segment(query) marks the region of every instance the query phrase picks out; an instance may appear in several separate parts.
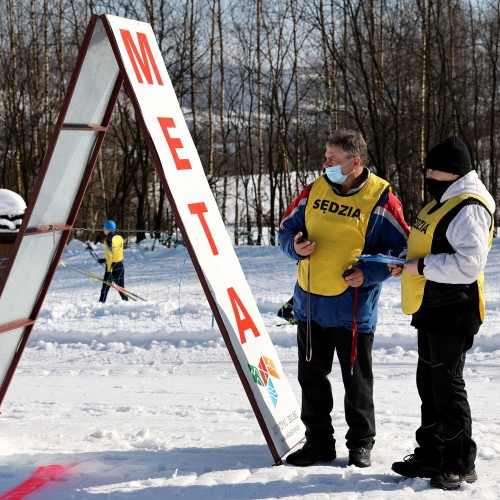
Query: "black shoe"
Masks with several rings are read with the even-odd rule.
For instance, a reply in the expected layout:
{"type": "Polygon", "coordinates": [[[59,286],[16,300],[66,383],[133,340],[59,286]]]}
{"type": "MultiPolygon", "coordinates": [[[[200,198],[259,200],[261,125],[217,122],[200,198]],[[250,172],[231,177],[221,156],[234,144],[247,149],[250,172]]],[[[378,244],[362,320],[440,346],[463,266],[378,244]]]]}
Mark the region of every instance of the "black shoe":
{"type": "Polygon", "coordinates": [[[431,486],[445,490],[450,490],[459,488],[464,481],[468,483],[474,483],[477,479],[477,475],[475,469],[473,469],[468,473],[459,475],[451,472],[441,473],[431,478],[430,483],[431,486]]]}
{"type": "Polygon", "coordinates": [[[477,481],[478,477],[474,467],[471,471],[463,475],[463,478],[465,482],[469,483],[469,484],[474,482],[477,481]]]}
{"type": "Polygon", "coordinates": [[[411,454],[404,457],[403,461],[392,463],[392,470],[398,474],[408,478],[413,478],[417,477],[424,478],[430,478],[439,475],[441,472],[440,467],[435,463],[424,459],[416,454],[411,454]]]}
{"type": "Polygon", "coordinates": [[[367,467],[371,466],[371,450],[366,448],[360,447],[362,448],[357,448],[349,450],[349,455],[348,466],[353,465],[357,467],[367,467]]]}
{"type": "Polygon", "coordinates": [[[460,475],[453,473],[442,473],[438,475],[431,478],[430,483],[431,486],[445,490],[450,490],[454,489],[459,488],[463,481],[463,479],[460,475]]]}
{"type": "Polygon", "coordinates": [[[336,459],[336,451],[332,444],[329,446],[314,444],[306,442],[302,448],[292,453],[286,458],[286,462],[292,465],[299,466],[308,466],[318,462],[328,462],[336,459]]]}

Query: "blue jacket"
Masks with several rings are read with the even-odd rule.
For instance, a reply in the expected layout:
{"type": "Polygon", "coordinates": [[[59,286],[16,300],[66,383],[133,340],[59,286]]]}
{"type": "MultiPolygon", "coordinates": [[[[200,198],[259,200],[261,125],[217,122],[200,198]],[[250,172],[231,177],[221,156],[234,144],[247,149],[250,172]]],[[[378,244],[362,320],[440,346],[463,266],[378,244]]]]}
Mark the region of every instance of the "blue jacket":
{"type": "MultiPolygon", "coordinates": [[[[406,249],[409,229],[404,219],[400,201],[388,190],[383,193],[369,219],[363,254],[375,254],[380,253],[398,256],[406,249]]],[[[376,327],[378,314],[377,307],[381,289],[381,283],[391,276],[386,264],[359,262],[354,267],[360,268],[364,275],[364,283],[358,290],[358,302],[356,318],[359,333],[374,334],[376,327]]],[[[323,296],[310,293],[310,304],[311,320],[323,327],[341,327],[351,330],[353,325],[354,303],[354,288],[348,287],[344,293],[336,296],[323,296]]],[[[307,233],[305,218],[306,206],[313,182],[303,189],[284,214],[278,234],[280,249],[292,259],[298,261],[304,258],[296,253],[294,247],[294,238],[298,232],[307,233]]],[[[294,293],[294,316],[297,321],[307,321],[307,292],[296,283],[294,293]]],[[[364,182],[356,190],[362,189],[364,182]]]]}

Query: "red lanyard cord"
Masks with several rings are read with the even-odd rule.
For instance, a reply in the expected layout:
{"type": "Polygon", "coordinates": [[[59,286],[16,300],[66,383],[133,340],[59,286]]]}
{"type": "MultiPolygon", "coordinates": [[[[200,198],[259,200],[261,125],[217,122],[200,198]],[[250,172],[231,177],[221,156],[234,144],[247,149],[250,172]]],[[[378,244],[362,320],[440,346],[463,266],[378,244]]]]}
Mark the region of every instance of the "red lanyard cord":
{"type": "Polygon", "coordinates": [[[306,304],[307,312],[306,310],[307,319],[306,342],[306,361],[310,362],[312,358],[312,341],[311,318],[311,313],[310,308],[311,310],[310,297],[310,257],[307,257],[308,264],[307,287],[307,297],[306,304]]]}
{"type": "Polygon", "coordinates": [[[357,358],[357,350],[358,330],[356,318],[357,313],[358,299],[358,288],[354,288],[354,305],[353,309],[354,309],[353,319],[352,334],[351,357],[351,375],[353,375],[354,366],[356,362],[357,358]]]}

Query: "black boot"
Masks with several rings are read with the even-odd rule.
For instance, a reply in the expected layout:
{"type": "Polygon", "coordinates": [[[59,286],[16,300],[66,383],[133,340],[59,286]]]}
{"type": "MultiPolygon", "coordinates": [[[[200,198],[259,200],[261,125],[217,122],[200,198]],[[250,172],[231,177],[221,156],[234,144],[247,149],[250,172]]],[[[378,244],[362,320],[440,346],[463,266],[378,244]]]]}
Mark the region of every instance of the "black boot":
{"type": "Polygon", "coordinates": [[[371,450],[367,448],[361,447],[360,448],[356,448],[349,450],[349,456],[348,465],[353,465],[357,467],[367,467],[371,466],[371,450]]]}
{"type": "Polygon", "coordinates": [[[468,483],[474,483],[477,479],[477,475],[474,467],[469,473],[463,474],[458,474],[450,472],[441,473],[431,478],[430,483],[431,486],[445,490],[450,490],[459,488],[464,481],[468,483]]]}
{"type": "Polygon", "coordinates": [[[321,445],[307,441],[302,448],[292,453],[286,458],[286,462],[292,465],[299,466],[307,466],[312,465],[317,462],[328,462],[336,459],[336,451],[334,445],[330,444],[329,445],[321,444],[321,445]]]}
{"type": "Polygon", "coordinates": [[[404,457],[403,461],[392,463],[392,469],[393,471],[405,477],[412,478],[418,477],[423,478],[430,478],[440,474],[440,467],[438,463],[427,459],[415,453],[416,454],[411,454],[404,457]]]}

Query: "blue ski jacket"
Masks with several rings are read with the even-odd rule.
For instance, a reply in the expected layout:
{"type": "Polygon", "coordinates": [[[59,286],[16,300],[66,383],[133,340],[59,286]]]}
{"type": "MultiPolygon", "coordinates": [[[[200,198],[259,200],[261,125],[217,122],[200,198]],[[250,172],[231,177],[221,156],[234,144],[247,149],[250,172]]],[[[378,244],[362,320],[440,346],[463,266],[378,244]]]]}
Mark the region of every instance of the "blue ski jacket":
{"type": "MultiPolygon", "coordinates": [[[[406,251],[409,229],[404,219],[401,204],[388,187],[381,196],[369,218],[365,239],[364,254],[375,254],[380,253],[398,256],[406,251]]],[[[373,334],[376,328],[378,313],[377,308],[382,282],[391,276],[386,264],[359,261],[353,266],[362,269],[364,277],[364,285],[358,288],[357,310],[356,317],[359,332],[365,334],[373,334]]],[[[354,310],[354,288],[348,287],[341,295],[326,296],[310,293],[310,308],[311,320],[323,327],[331,327],[352,329],[354,310]]],[[[286,255],[297,262],[305,258],[296,253],[294,247],[294,238],[298,232],[308,235],[304,216],[314,182],[305,187],[283,215],[278,234],[279,246],[286,255]]],[[[301,288],[297,281],[294,291],[294,316],[297,321],[307,321],[307,291],[301,288]]],[[[371,173],[366,169],[366,179],[360,186],[346,194],[346,198],[362,189],[371,173]]],[[[328,181],[337,194],[342,197],[333,184],[328,181]]],[[[335,228],[332,221],[332,237],[335,237],[335,228]]]]}

